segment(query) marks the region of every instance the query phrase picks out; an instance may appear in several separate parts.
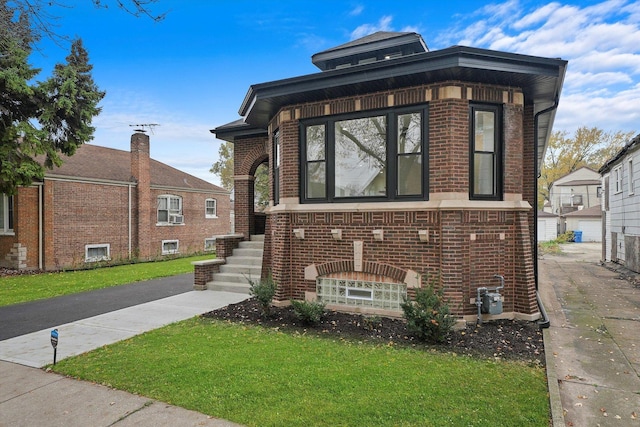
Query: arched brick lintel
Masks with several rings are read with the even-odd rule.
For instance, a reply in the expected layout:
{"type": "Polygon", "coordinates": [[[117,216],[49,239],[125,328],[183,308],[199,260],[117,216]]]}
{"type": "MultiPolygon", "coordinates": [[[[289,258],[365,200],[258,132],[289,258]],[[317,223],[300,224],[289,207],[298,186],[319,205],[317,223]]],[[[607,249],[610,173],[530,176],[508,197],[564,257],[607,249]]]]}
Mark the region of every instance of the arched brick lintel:
{"type": "MultiPolygon", "coordinates": [[[[374,262],[368,262],[364,261],[362,267],[362,272],[372,274],[388,277],[399,283],[412,283],[416,280],[411,277],[415,273],[410,270],[402,269],[391,265],[374,262]]],[[[306,278],[314,280],[319,276],[325,276],[332,273],[349,272],[355,271],[353,260],[340,260],[336,261],[332,261],[316,265],[311,265],[306,268],[307,272],[315,267],[315,275],[307,275],[306,278]]]]}

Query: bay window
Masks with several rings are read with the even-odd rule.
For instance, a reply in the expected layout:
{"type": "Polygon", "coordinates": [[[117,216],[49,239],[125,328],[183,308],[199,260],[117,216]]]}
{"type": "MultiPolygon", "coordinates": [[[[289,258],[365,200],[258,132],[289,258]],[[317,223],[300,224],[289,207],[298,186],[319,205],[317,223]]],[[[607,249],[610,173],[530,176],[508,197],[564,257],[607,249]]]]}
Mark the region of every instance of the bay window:
{"type": "Polygon", "coordinates": [[[499,106],[484,106],[472,106],[470,112],[470,199],[500,200],[502,196],[502,148],[500,128],[502,123],[499,106]]]}
{"type": "Polygon", "coordinates": [[[377,200],[427,199],[426,144],[426,107],[374,112],[368,115],[354,114],[319,120],[310,120],[302,124],[302,170],[303,193],[301,198],[303,202],[336,202],[366,199],[377,200]]]}

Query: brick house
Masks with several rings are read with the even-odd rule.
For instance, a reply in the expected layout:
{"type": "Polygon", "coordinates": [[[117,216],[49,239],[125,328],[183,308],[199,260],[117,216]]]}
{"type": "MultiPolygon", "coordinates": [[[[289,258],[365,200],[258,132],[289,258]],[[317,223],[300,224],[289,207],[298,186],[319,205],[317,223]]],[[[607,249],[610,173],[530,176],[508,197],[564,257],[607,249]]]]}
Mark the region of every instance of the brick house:
{"type": "Polygon", "coordinates": [[[267,213],[263,267],[263,277],[270,273],[278,284],[277,301],[284,304],[291,299],[320,299],[334,309],[399,316],[401,299],[429,281],[443,289],[454,313],[462,319],[475,319],[477,287],[497,286],[496,273],[505,277],[503,313],[492,317],[538,319],[536,252],[536,181],[552,127],[566,69],[567,61],[458,46],[430,52],[419,34],[379,32],[313,55],[311,60],[322,72],[250,86],[239,111],[242,118],[212,130],[218,138],[234,143],[235,181],[235,231],[247,239],[256,232],[253,208],[253,175],[258,165],[268,161],[271,177],[270,206],[267,213]]]}
{"type": "Polygon", "coordinates": [[[150,158],[149,137],[143,133],[134,133],[131,138],[131,152],[86,144],[79,147],[75,155],[65,158],[62,166],[47,172],[43,181],[19,189],[15,197],[1,196],[0,213],[3,223],[0,229],[0,261],[4,267],[53,270],[65,267],[77,268],[98,261],[121,261],[133,258],[152,259],[171,254],[188,254],[215,249],[214,235],[228,233],[230,228],[229,213],[229,192],[221,188],[150,158]]]}

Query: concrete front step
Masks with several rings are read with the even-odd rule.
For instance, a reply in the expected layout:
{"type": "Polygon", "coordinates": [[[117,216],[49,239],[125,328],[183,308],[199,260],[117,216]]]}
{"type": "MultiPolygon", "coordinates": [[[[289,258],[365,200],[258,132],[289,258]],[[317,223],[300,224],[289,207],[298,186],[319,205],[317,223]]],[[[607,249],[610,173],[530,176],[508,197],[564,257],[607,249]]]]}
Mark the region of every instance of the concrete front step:
{"type": "Polygon", "coordinates": [[[224,264],[220,266],[220,273],[228,273],[243,274],[253,277],[260,277],[262,269],[261,265],[253,265],[231,264],[224,264]]]}
{"type": "Polygon", "coordinates": [[[220,281],[220,282],[239,283],[247,283],[251,280],[259,280],[260,275],[254,276],[250,276],[249,274],[239,273],[224,273],[214,273],[212,279],[213,282],[220,281]]]}
{"type": "Polygon", "coordinates": [[[226,258],[226,265],[235,265],[256,266],[262,266],[262,257],[231,256],[226,258]]]}
{"type": "Polygon", "coordinates": [[[212,290],[248,294],[250,289],[249,280],[260,281],[262,266],[262,262],[264,242],[264,235],[255,235],[251,237],[251,241],[246,241],[240,242],[239,247],[233,250],[233,255],[226,258],[226,264],[220,265],[220,272],[213,274],[212,281],[207,283],[207,288],[212,290]]]}
{"type": "Polygon", "coordinates": [[[243,284],[239,283],[233,283],[225,282],[216,281],[207,283],[207,289],[215,291],[230,292],[236,293],[249,294],[250,287],[248,283],[243,284]]]}
{"type": "Polygon", "coordinates": [[[237,248],[233,250],[233,253],[232,257],[251,257],[262,258],[263,253],[263,249],[243,248],[237,248]]]}
{"type": "Polygon", "coordinates": [[[239,248],[244,249],[254,249],[263,250],[264,246],[264,241],[243,241],[239,243],[239,248]]]}

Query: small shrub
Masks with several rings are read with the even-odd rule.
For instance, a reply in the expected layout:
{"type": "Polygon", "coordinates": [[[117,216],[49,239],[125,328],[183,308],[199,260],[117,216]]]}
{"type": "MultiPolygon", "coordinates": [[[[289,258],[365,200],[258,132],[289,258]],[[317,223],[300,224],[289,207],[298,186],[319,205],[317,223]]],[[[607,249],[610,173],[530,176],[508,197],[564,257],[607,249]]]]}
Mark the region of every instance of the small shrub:
{"type": "Polygon", "coordinates": [[[372,331],[382,327],[382,321],[381,317],[377,316],[364,316],[362,317],[362,321],[363,327],[367,330],[372,331]]]}
{"type": "Polygon", "coordinates": [[[311,325],[315,325],[319,323],[324,313],[325,307],[325,303],[316,301],[303,301],[291,300],[291,304],[295,314],[297,318],[301,320],[304,324],[311,325]]]}
{"type": "Polygon", "coordinates": [[[555,239],[557,243],[561,243],[574,242],[575,238],[574,232],[572,231],[565,231],[567,232],[561,234],[555,239]]]}
{"type": "Polygon", "coordinates": [[[413,301],[406,297],[401,305],[407,322],[407,329],[419,339],[431,343],[439,343],[444,342],[447,336],[451,331],[456,320],[451,316],[448,304],[444,301],[443,290],[435,292],[432,286],[417,289],[415,299],[413,301]]]}
{"type": "Polygon", "coordinates": [[[271,304],[276,292],[277,285],[270,274],[267,278],[255,281],[249,278],[248,279],[250,287],[249,291],[251,296],[254,296],[261,306],[263,314],[266,316],[270,315],[271,304]]]}

